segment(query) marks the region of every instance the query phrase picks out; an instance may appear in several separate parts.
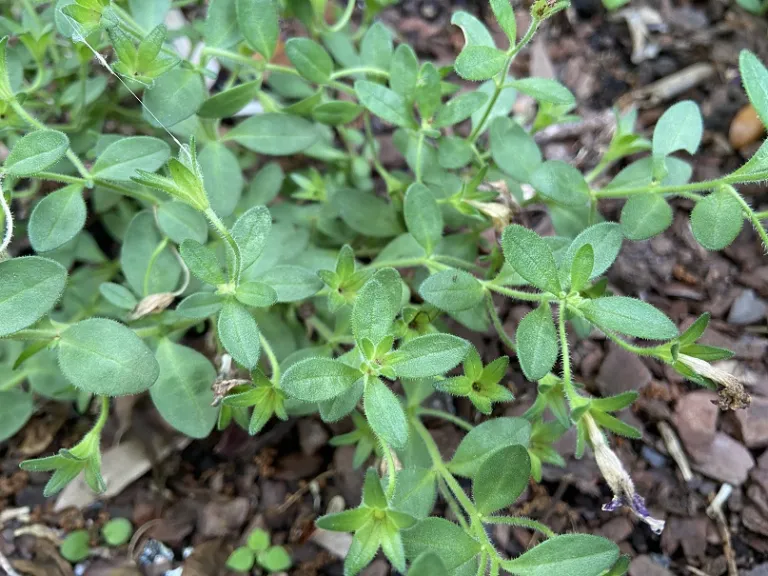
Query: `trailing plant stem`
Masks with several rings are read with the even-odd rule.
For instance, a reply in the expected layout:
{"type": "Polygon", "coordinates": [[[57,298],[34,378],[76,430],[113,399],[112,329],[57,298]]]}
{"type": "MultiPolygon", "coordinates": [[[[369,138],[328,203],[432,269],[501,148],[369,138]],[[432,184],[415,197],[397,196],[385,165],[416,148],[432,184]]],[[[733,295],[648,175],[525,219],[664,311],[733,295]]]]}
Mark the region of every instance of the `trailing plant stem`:
{"type": "Polygon", "coordinates": [[[570,356],[569,346],[567,336],[565,317],[566,303],[561,301],[558,311],[558,323],[561,352],[562,374],[562,379],[567,398],[572,402],[579,396],[573,385],[571,373],[570,356]]]}
{"type": "Polygon", "coordinates": [[[270,379],[275,387],[279,387],[281,373],[280,370],[279,363],[269,342],[262,333],[259,333],[259,337],[262,349],[263,349],[269,361],[271,369],[271,375],[270,379]]]}
{"type": "Polygon", "coordinates": [[[516,353],[516,344],[506,332],[503,326],[503,324],[494,305],[492,296],[489,291],[486,295],[486,305],[494,327],[498,335],[502,341],[512,352],[516,353]]]}
{"type": "Polygon", "coordinates": [[[473,425],[458,417],[444,411],[440,410],[425,408],[418,408],[415,415],[424,416],[429,416],[439,418],[452,423],[458,427],[470,432],[474,427],[473,425]]]}
{"type": "Polygon", "coordinates": [[[742,208],[745,215],[750,221],[753,226],[762,240],[764,251],[768,251],[768,233],[760,220],[758,216],[740,194],[736,190],[733,186],[727,186],[725,189],[738,201],[742,208]]]}
{"type": "Polygon", "coordinates": [[[234,262],[233,268],[230,272],[232,276],[230,280],[238,285],[242,269],[241,255],[239,247],[232,236],[229,230],[212,208],[208,208],[203,212],[216,231],[220,236],[229,246],[233,253],[234,262]]]}
{"type": "Polygon", "coordinates": [[[332,26],[328,27],[328,31],[333,33],[340,32],[347,24],[350,20],[354,10],[356,4],[356,0],[348,0],[346,7],[342,15],[338,21],[332,26]]]}
{"type": "Polygon", "coordinates": [[[483,282],[483,284],[488,290],[520,300],[539,302],[550,302],[558,299],[552,295],[540,293],[533,293],[515,290],[494,284],[488,281],[483,282]]]}

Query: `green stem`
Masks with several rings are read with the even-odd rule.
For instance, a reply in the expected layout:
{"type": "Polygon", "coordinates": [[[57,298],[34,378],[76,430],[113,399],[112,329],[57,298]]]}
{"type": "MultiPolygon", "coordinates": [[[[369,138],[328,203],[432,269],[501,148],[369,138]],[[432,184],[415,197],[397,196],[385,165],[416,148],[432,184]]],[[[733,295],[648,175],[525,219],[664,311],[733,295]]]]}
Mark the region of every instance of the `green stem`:
{"type": "MultiPolygon", "coordinates": [[[[263,68],[264,64],[251,58],[241,54],[227,50],[209,46],[205,46],[202,53],[206,55],[227,59],[238,63],[248,67],[260,70],[263,68]]],[[[293,71],[292,69],[286,67],[286,70],[293,71]]]]}
{"type": "Polygon", "coordinates": [[[133,329],[134,332],[138,337],[143,339],[153,337],[170,334],[175,332],[188,330],[188,329],[201,323],[201,320],[186,320],[170,326],[160,324],[133,329]]]}
{"type": "Polygon", "coordinates": [[[354,67],[340,70],[331,74],[331,80],[335,80],[342,78],[359,74],[366,74],[378,76],[385,78],[389,78],[390,74],[388,71],[373,67],[354,67]]]}
{"type": "Polygon", "coordinates": [[[586,182],[590,183],[593,181],[613,164],[613,160],[608,160],[602,159],[585,177],[586,182]]]}
{"type": "Polygon", "coordinates": [[[110,400],[108,396],[101,396],[101,406],[99,416],[89,434],[100,435],[107,421],[109,413],[110,400]]]}
{"type": "Polygon", "coordinates": [[[490,576],[499,576],[500,572],[500,562],[498,558],[492,557],[491,560],[490,572],[490,576]]]}
{"type": "Polygon", "coordinates": [[[562,374],[562,379],[566,396],[571,402],[578,397],[578,394],[573,386],[570,361],[570,354],[566,327],[565,316],[566,302],[561,301],[558,311],[558,324],[561,352],[562,374]]]}
{"type": "Polygon", "coordinates": [[[380,439],[381,444],[387,463],[387,469],[389,479],[386,491],[386,495],[387,501],[391,501],[394,495],[396,484],[396,471],[395,459],[391,447],[384,441],[380,439]]]}
{"type": "Polygon", "coordinates": [[[471,530],[463,513],[459,504],[445,483],[442,478],[438,477],[438,488],[441,495],[447,503],[460,525],[468,534],[471,530]]]}
{"type": "Polygon", "coordinates": [[[56,339],[60,336],[60,332],[55,330],[33,329],[24,329],[2,337],[1,339],[31,341],[42,341],[40,340],[48,341],[56,339]]]}
{"type": "Polygon", "coordinates": [[[503,324],[494,305],[492,297],[490,293],[486,293],[486,305],[494,327],[498,335],[502,341],[512,352],[516,353],[516,346],[514,342],[504,329],[503,324]]]}
{"type": "Polygon", "coordinates": [[[69,184],[81,184],[86,185],[87,181],[80,177],[68,175],[49,172],[39,172],[34,175],[34,179],[35,178],[59,182],[69,184]]]}
{"type": "Polygon", "coordinates": [[[211,208],[207,208],[204,213],[214,228],[221,237],[229,246],[233,253],[234,261],[233,270],[230,270],[231,276],[230,280],[237,285],[239,282],[242,269],[242,258],[239,247],[232,236],[229,230],[226,226],[211,208]]]}
{"type": "Polygon", "coordinates": [[[100,188],[142,201],[144,201],[152,205],[159,205],[160,201],[154,195],[143,192],[140,187],[135,188],[131,188],[106,180],[98,178],[94,178],[94,184],[99,186],[100,188]]]}
{"type": "Polygon", "coordinates": [[[263,333],[260,332],[259,336],[262,349],[263,349],[267,357],[271,367],[271,380],[276,387],[279,387],[280,378],[281,374],[279,364],[272,348],[268,340],[264,337],[263,333]]]}
{"type": "Polygon", "coordinates": [[[478,563],[478,569],[475,576],[483,576],[486,574],[487,568],[488,559],[488,555],[486,551],[482,551],[478,563]]]}
{"type": "Polygon", "coordinates": [[[143,296],[149,296],[149,284],[152,278],[152,271],[153,267],[160,255],[168,245],[169,239],[166,237],[159,242],[149,259],[143,281],[143,296]]]}
{"type": "Polygon", "coordinates": [[[433,254],[432,257],[435,261],[441,262],[454,267],[486,274],[486,269],[474,263],[465,261],[459,258],[442,254],[433,254]]]}
{"type": "Polygon", "coordinates": [[[458,427],[470,432],[474,427],[473,425],[458,417],[441,410],[426,408],[418,408],[416,411],[416,415],[423,416],[429,416],[439,418],[452,423],[458,427]]]}
{"type": "Polygon", "coordinates": [[[489,516],[484,519],[484,522],[490,524],[502,524],[532,529],[540,532],[549,538],[556,536],[555,532],[545,525],[532,519],[524,517],[502,516],[489,516]]]}
{"type": "Polygon", "coordinates": [[[14,375],[9,380],[0,385],[0,392],[8,391],[14,388],[20,384],[28,377],[28,373],[23,370],[19,370],[21,371],[11,373],[14,375]]]}
{"type": "Polygon", "coordinates": [[[602,329],[607,337],[622,348],[630,352],[640,356],[657,357],[656,348],[654,347],[644,347],[633,345],[609,330],[602,329]]]}
{"type": "Polygon", "coordinates": [[[346,7],[344,12],[338,21],[334,25],[329,27],[328,30],[329,32],[334,33],[341,31],[347,24],[350,20],[354,10],[356,4],[356,0],[348,0],[346,7]]]}
{"type": "Polygon", "coordinates": [[[554,296],[541,293],[533,293],[515,290],[494,284],[490,281],[482,281],[483,285],[490,290],[519,300],[539,302],[547,302],[557,300],[554,296]]]}
{"type": "Polygon", "coordinates": [[[475,142],[482,132],[493,108],[505,86],[504,85],[506,79],[511,65],[516,56],[530,41],[538,28],[540,21],[534,18],[525,34],[518,44],[511,48],[508,54],[506,62],[502,72],[494,79],[496,86],[490,101],[484,111],[481,121],[475,126],[467,140],[471,145],[475,142]]]}
{"type": "Polygon", "coordinates": [[[740,194],[736,190],[733,186],[727,186],[726,188],[731,195],[739,202],[746,216],[750,221],[763,242],[764,250],[768,251],[768,234],[765,229],[758,216],[740,194]]]}
{"type": "MultiPolygon", "coordinates": [[[[39,130],[45,130],[46,126],[27,112],[15,99],[11,99],[9,103],[18,116],[24,120],[28,124],[39,130]]],[[[93,179],[88,170],[73,151],[69,147],[65,154],[85,180],[89,182],[93,179]]]]}
{"type": "Polygon", "coordinates": [[[684,192],[694,192],[713,189],[723,184],[723,179],[710,180],[680,185],[666,186],[653,185],[637,187],[596,190],[592,192],[594,197],[599,198],[621,198],[636,195],[649,193],[656,194],[674,194],[684,192]]]}
{"type": "Polygon", "coordinates": [[[763,220],[768,219],[768,210],[764,211],[755,213],[755,217],[759,220],[763,220]]]}
{"type": "Polygon", "coordinates": [[[417,182],[422,183],[422,160],[425,135],[424,133],[420,131],[417,145],[416,156],[415,177],[417,182]]]}

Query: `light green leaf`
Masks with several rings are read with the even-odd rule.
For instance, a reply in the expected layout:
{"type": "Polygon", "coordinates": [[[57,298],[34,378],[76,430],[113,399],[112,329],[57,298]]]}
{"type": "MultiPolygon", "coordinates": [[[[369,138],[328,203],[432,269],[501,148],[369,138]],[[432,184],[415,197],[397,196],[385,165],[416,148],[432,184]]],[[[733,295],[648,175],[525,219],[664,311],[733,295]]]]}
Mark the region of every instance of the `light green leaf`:
{"type": "Polygon", "coordinates": [[[190,272],[205,283],[217,286],[226,282],[225,278],[218,259],[214,251],[207,247],[193,240],[185,240],[180,247],[180,253],[190,272]]]}
{"type": "Polygon", "coordinates": [[[511,445],[495,451],[486,458],[473,478],[473,498],[480,514],[488,515],[505,508],[515,502],[525,489],[528,484],[531,470],[531,463],[527,448],[521,445],[511,445]]]}
{"type": "Polygon", "coordinates": [[[182,317],[194,319],[204,319],[212,316],[219,312],[223,306],[224,300],[223,296],[208,292],[199,292],[189,296],[179,303],[176,312],[182,317]]]}
{"type": "Polygon", "coordinates": [[[515,15],[510,0],[490,0],[491,7],[494,14],[499,25],[507,36],[510,42],[510,46],[516,45],[516,38],[517,32],[515,15]]]}
{"type": "MultiPolygon", "coordinates": [[[[495,119],[490,126],[490,143],[492,156],[498,168],[519,182],[530,182],[532,176],[542,164],[542,153],[531,135],[522,128],[519,124],[508,117],[502,116],[495,119]]],[[[565,196],[570,197],[572,193],[569,189],[565,196]]]]}
{"type": "Polygon", "coordinates": [[[334,126],[346,124],[352,122],[360,115],[363,109],[361,106],[349,101],[336,100],[322,103],[314,108],[312,112],[312,117],[320,123],[334,126]]]}
{"type": "Polygon", "coordinates": [[[689,100],[678,103],[667,109],[658,121],[654,130],[652,144],[653,157],[663,157],[680,150],[685,150],[691,154],[696,152],[700,144],[703,132],[703,123],[700,110],[695,102],[689,100]]]}
{"type": "Polygon", "coordinates": [[[531,311],[520,321],[516,334],[517,355],[522,369],[527,379],[536,382],[550,372],[559,354],[559,344],[550,306],[546,303],[542,303],[539,307],[531,311]]]}
{"type": "Polygon", "coordinates": [[[470,345],[466,340],[449,334],[428,334],[410,340],[402,345],[391,359],[390,364],[399,378],[421,378],[444,374],[459,364],[464,358],[469,350],[470,345]]]}
{"type": "Polygon", "coordinates": [[[747,162],[731,174],[724,177],[725,181],[732,184],[746,182],[756,182],[768,179],[768,140],[766,140],[747,162]]]}
{"type": "Polygon", "coordinates": [[[508,86],[504,88],[494,102],[493,97],[496,87],[494,80],[488,80],[479,86],[477,91],[489,95],[489,99],[487,103],[474,113],[471,118],[473,131],[480,135],[486,132],[491,123],[495,118],[507,116],[511,112],[517,97],[517,90],[512,87],[508,86]],[[482,120],[482,126],[479,125],[482,120]]]}
{"type": "Polygon", "coordinates": [[[105,542],[112,547],[118,547],[127,544],[133,534],[133,526],[127,518],[113,518],[102,527],[101,532],[105,542]]]}
{"type": "Polygon", "coordinates": [[[594,279],[608,270],[615,260],[621,248],[623,238],[620,225],[612,222],[605,222],[588,227],[576,237],[569,247],[564,257],[562,266],[565,270],[569,270],[577,252],[582,246],[591,245],[593,250],[593,267],[590,279],[594,279]]]}
{"type": "Polygon", "coordinates": [[[221,143],[213,142],[205,146],[198,156],[198,160],[203,176],[203,182],[208,199],[212,208],[219,216],[224,217],[231,215],[240,200],[244,182],[241,170],[236,155],[221,143]]]}
{"type": "Polygon", "coordinates": [[[261,255],[272,227],[272,219],[269,210],[264,206],[255,206],[243,214],[235,223],[232,229],[232,235],[240,250],[243,270],[249,268],[261,255]]]}
{"type": "Polygon", "coordinates": [[[405,413],[397,396],[377,377],[367,382],[363,398],[365,414],[372,429],[381,439],[393,448],[399,450],[404,449],[408,439],[408,425],[405,413]]]}
{"type": "Polygon", "coordinates": [[[323,288],[323,283],[317,275],[310,270],[299,266],[287,265],[273,267],[259,278],[260,281],[270,286],[277,292],[277,302],[294,302],[311,297],[323,288]]]}
{"type": "Polygon", "coordinates": [[[8,390],[0,390],[0,442],[3,442],[21,430],[32,415],[34,411],[34,406],[33,395],[20,389],[12,389],[8,390]]]}
{"type": "Polygon", "coordinates": [[[284,181],[285,175],[280,165],[276,162],[269,162],[262,167],[253,177],[249,188],[244,197],[245,206],[268,205],[279,193],[284,181]]]}
{"type": "Polygon", "coordinates": [[[90,555],[90,536],[88,530],[75,530],[66,536],[62,542],[59,550],[62,557],[73,564],[84,560],[90,555]]]}
{"type": "Polygon", "coordinates": [[[310,402],[318,402],[331,399],[347,391],[362,375],[360,371],[339,361],[326,358],[308,358],[290,366],[283,374],[281,381],[281,388],[289,395],[299,400],[310,402]]]}
{"type": "Polygon", "coordinates": [[[413,559],[425,552],[431,552],[436,554],[444,564],[446,569],[452,571],[467,562],[480,552],[481,547],[479,543],[458,526],[442,518],[430,517],[419,522],[415,527],[401,532],[407,558],[413,559]]]}
{"type": "Polygon", "coordinates": [[[194,115],[203,103],[205,99],[205,90],[202,80],[197,72],[181,68],[177,68],[167,72],[156,79],[153,86],[145,91],[143,102],[145,107],[144,114],[147,121],[154,126],[162,125],[167,128],[173,126],[194,115]],[[152,116],[148,113],[147,109],[152,112],[152,116]]]}
{"type": "Polygon", "coordinates": [[[92,394],[114,396],[137,394],[146,390],[154,384],[159,374],[159,366],[152,352],[132,330],[114,321],[101,318],[92,318],[78,322],[66,329],[61,335],[59,347],[59,364],[64,375],[75,387],[92,394]]]}
{"type": "Polygon", "coordinates": [[[408,230],[411,234],[425,249],[427,254],[431,254],[442,236],[443,228],[443,220],[441,211],[431,191],[421,183],[414,183],[407,190],[404,203],[404,216],[408,230]]]}
{"type": "Polygon", "coordinates": [[[292,38],[285,43],[285,52],[289,59],[296,69],[303,77],[311,82],[322,85],[328,83],[333,70],[333,63],[330,56],[321,45],[310,39],[306,38],[292,38]]]}
{"type": "Polygon", "coordinates": [[[238,285],[235,294],[236,299],[240,302],[248,306],[255,307],[268,307],[278,301],[278,295],[274,288],[262,282],[243,282],[238,285]]]}
{"type": "Polygon", "coordinates": [[[463,270],[450,269],[442,271],[427,278],[419,288],[419,292],[424,300],[442,310],[450,312],[457,312],[471,309],[481,302],[485,295],[485,289],[478,279],[463,270]]]}
{"type": "Polygon", "coordinates": [[[157,138],[142,136],[135,136],[120,139],[109,145],[98,157],[91,170],[93,176],[102,179],[120,181],[130,181],[132,177],[137,175],[136,169],[153,172],[159,169],[170,157],[170,147],[163,141],[157,138]]]}
{"type": "Polygon", "coordinates": [[[451,24],[455,25],[461,28],[464,35],[467,46],[480,46],[495,47],[493,39],[490,33],[484,24],[479,19],[467,12],[463,11],[457,11],[452,15],[451,24]]]}
{"type": "Polygon", "coordinates": [[[611,567],[619,557],[618,547],[611,541],[601,537],[587,534],[567,534],[553,537],[540,544],[514,559],[502,562],[503,567],[514,574],[522,576],[550,576],[554,574],[566,574],[570,576],[598,576],[611,567]]]}
{"type": "Polygon", "coordinates": [[[576,101],[574,96],[569,89],[557,81],[552,79],[531,77],[517,80],[510,81],[510,85],[519,91],[532,97],[539,102],[544,102],[560,106],[570,106],[574,105],[576,101]]]}
{"type": "Polygon", "coordinates": [[[218,409],[213,406],[213,393],[211,387],[216,377],[216,370],[207,358],[192,348],[174,343],[166,338],[159,343],[156,353],[156,358],[160,368],[159,375],[155,384],[150,390],[152,401],[164,419],[175,429],[192,438],[205,438],[212,431],[218,416],[218,409]]]}
{"type": "Polygon", "coordinates": [[[453,98],[440,108],[432,124],[434,128],[441,128],[454,125],[467,119],[480,109],[489,99],[488,95],[483,92],[477,91],[463,93],[453,98]]]}
{"type": "Polygon", "coordinates": [[[225,135],[224,140],[233,140],[253,151],[262,154],[276,156],[285,156],[295,154],[304,150],[316,142],[317,138],[317,133],[313,125],[308,121],[302,118],[285,114],[271,113],[266,113],[253,116],[239,124],[225,135]]]}
{"type": "MultiPolygon", "coordinates": [[[[207,99],[198,111],[198,116],[205,118],[226,118],[231,117],[241,110],[257,96],[261,86],[261,80],[255,80],[234,87],[214,95],[207,99]]],[[[229,0],[234,7],[234,0],[229,0]]]]}
{"type": "Polygon", "coordinates": [[[448,169],[459,169],[469,164],[474,156],[474,152],[470,143],[465,139],[455,136],[447,136],[440,139],[438,146],[438,161],[441,167],[448,169]]]}
{"type": "Polygon", "coordinates": [[[132,310],[137,306],[138,301],[133,293],[124,286],[122,285],[110,282],[104,282],[99,287],[99,291],[104,298],[112,304],[124,310],[132,310]]]}
{"type": "Polygon", "coordinates": [[[646,240],[661,233],[671,225],[673,218],[673,210],[666,200],[661,195],[650,193],[630,197],[622,209],[620,219],[622,232],[627,239],[634,240],[646,240]]]}
{"type": "Polygon", "coordinates": [[[557,269],[552,251],[544,239],[539,236],[534,232],[519,225],[510,225],[504,230],[501,243],[506,261],[517,273],[533,285],[543,291],[558,295],[561,291],[561,287],[557,269]]]}
{"type": "Polygon", "coordinates": [[[364,339],[368,339],[375,345],[390,333],[392,323],[400,308],[402,290],[400,277],[398,272],[390,268],[386,268],[379,271],[365,283],[356,296],[351,318],[352,333],[359,344],[364,339]]]}
{"type": "Polygon", "coordinates": [[[228,48],[235,45],[241,39],[236,10],[236,0],[211,0],[208,5],[207,14],[204,27],[204,35],[207,46],[222,48],[228,48]]]}
{"type": "Polygon", "coordinates": [[[31,245],[36,252],[46,252],[58,248],[76,236],[82,229],[86,221],[87,209],[82,196],[82,185],[69,185],[45,196],[35,207],[30,217],[28,228],[28,234],[31,245]]]}
{"type": "Polygon", "coordinates": [[[277,46],[279,35],[279,22],[276,4],[273,0],[236,0],[237,21],[242,35],[249,46],[264,57],[266,61],[271,60],[277,46]]]}
{"type": "Polygon", "coordinates": [[[366,66],[383,70],[389,70],[393,54],[392,33],[379,21],[375,21],[368,29],[361,40],[360,49],[360,56],[363,64],[366,66]]]}
{"type": "Polygon", "coordinates": [[[477,426],[466,435],[460,444],[448,466],[453,473],[468,477],[473,477],[490,454],[500,448],[513,445],[521,445],[527,447],[530,441],[531,429],[530,423],[522,418],[513,418],[503,417],[487,421],[477,426]]]}
{"type": "Polygon", "coordinates": [[[429,551],[425,551],[414,560],[408,572],[408,576],[432,576],[436,574],[444,574],[448,572],[444,564],[438,555],[429,551]]]}
{"type": "Polygon", "coordinates": [[[128,4],[131,10],[131,13],[138,24],[143,28],[150,30],[158,25],[163,23],[166,15],[171,7],[171,0],[129,0],[128,4]]]}
{"type": "Polygon", "coordinates": [[[591,244],[585,244],[576,250],[571,264],[570,277],[571,289],[575,291],[580,291],[587,283],[592,275],[595,262],[594,250],[591,244]]]}
{"type": "Polygon", "coordinates": [[[739,57],[739,69],[744,86],[750,101],[758,114],[764,125],[768,127],[768,71],[765,66],[754,53],[747,50],[741,50],[739,57]]]}
{"type": "Polygon", "coordinates": [[[479,46],[468,46],[464,48],[457,58],[454,67],[458,75],[466,80],[478,81],[485,80],[492,78],[503,71],[507,60],[507,56],[505,52],[492,47],[479,46]]]}
{"type": "Polygon", "coordinates": [[[371,520],[354,533],[351,544],[344,562],[344,576],[355,576],[373,560],[380,546],[382,536],[383,524],[371,520]]]}
{"type": "Polygon", "coordinates": [[[401,95],[386,87],[376,83],[364,80],[360,80],[355,83],[355,91],[361,104],[367,108],[370,112],[388,123],[403,127],[416,127],[412,112],[406,100],[401,95]]]}
{"type": "Polygon", "coordinates": [[[580,308],[586,318],[600,328],[618,332],[639,338],[664,340],[676,337],[678,333],[677,327],[667,316],[650,304],[634,298],[618,296],[612,296],[595,299],[585,302],[580,308]]]}
{"type": "Polygon", "coordinates": [[[347,189],[339,191],[337,195],[340,202],[341,216],[345,223],[355,231],[367,236],[378,238],[388,238],[400,235],[404,230],[401,222],[400,215],[391,202],[369,193],[358,190],[347,189]]]}
{"type": "Polygon", "coordinates": [[[434,506],[437,494],[436,485],[436,474],[433,470],[426,468],[406,468],[397,472],[397,479],[395,491],[390,504],[393,509],[410,514],[416,518],[421,519],[428,517],[434,506]]]}
{"type": "Polygon", "coordinates": [[[208,236],[208,226],[204,216],[199,212],[184,202],[172,201],[160,204],[157,210],[157,222],[160,230],[174,242],[180,244],[188,239],[204,244],[208,236]]]}
{"type": "Polygon", "coordinates": [[[710,194],[696,204],[690,216],[692,232],[699,243],[709,250],[720,250],[731,244],[738,235],[742,228],[744,220],[741,204],[728,190],[721,190],[710,194]]]}
{"type": "Polygon", "coordinates": [[[260,355],[260,339],[258,327],[254,318],[246,308],[234,301],[227,301],[220,312],[217,325],[219,339],[224,347],[234,360],[251,371],[257,366],[260,355]]]}
{"type": "Polygon", "coordinates": [[[413,49],[407,44],[401,44],[395,49],[391,64],[391,70],[389,83],[391,89],[401,96],[406,101],[410,102],[414,101],[419,72],[419,66],[417,57],[413,49]]]}
{"type": "Polygon", "coordinates": [[[530,183],[540,194],[558,203],[568,206],[584,206],[589,200],[589,187],[580,171],[565,162],[554,160],[541,163],[530,175],[530,183]]]}
{"type": "Polygon", "coordinates": [[[42,171],[58,162],[65,154],[69,146],[69,141],[65,133],[47,129],[31,132],[17,141],[6,158],[3,169],[7,174],[18,177],[26,177],[42,171]]]}
{"type": "Polygon", "coordinates": [[[67,271],[63,266],[51,260],[36,256],[16,258],[0,262],[0,337],[10,335],[35,323],[45,314],[52,309],[63,293],[67,280],[67,271]]]}

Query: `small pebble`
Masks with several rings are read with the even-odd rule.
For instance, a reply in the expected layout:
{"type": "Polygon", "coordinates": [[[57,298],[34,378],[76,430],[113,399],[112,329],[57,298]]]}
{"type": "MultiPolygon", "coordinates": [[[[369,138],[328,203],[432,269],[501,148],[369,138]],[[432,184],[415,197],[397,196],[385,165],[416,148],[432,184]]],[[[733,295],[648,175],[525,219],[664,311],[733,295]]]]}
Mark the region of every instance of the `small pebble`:
{"type": "Polygon", "coordinates": [[[668,461],[666,457],[654,449],[648,446],[643,446],[641,453],[642,457],[654,468],[663,468],[667,467],[668,461]]]}
{"type": "Polygon", "coordinates": [[[732,120],[729,131],[729,142],[734,149],[739,149],[757,141],[761,137],[765,130],[764,125],[752,105],[748,104],[741,109],[732,120]]]}

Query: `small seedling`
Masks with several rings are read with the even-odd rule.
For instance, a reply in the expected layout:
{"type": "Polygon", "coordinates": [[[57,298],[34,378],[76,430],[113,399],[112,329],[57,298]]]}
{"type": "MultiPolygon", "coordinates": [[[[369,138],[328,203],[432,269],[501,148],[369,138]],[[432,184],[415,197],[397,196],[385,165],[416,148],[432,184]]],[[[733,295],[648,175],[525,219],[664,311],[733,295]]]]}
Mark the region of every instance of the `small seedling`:
{"type": "Polygon", "coordinates": [[[269,533],[260,529],[255,529],[249,534],[246,546],[239,547],[233,551],[227,561],[227,567],[236,572],[249,573],[255,564],[271,573],[283,571],[291,567],[292,563],[290,556],[283,546],[271,546],[269,533]]]}
{"type": "Polygon", "coordinates": [[[77,563],[86,559],[90,553],[90,533],[86,530],[76,530],[65,537],[60,546],[60,552],[63,558],[72,563],[77,563]]]}
{"type": "Polygon", "coordinates": [[[133,534],[133,526],[129,520],[125,518],[115,518],[108,521],[102,528],[102,536],[107,545],[113,547],[118,547],[127,543],[133,534]]]}

